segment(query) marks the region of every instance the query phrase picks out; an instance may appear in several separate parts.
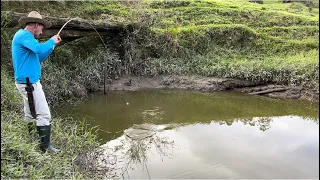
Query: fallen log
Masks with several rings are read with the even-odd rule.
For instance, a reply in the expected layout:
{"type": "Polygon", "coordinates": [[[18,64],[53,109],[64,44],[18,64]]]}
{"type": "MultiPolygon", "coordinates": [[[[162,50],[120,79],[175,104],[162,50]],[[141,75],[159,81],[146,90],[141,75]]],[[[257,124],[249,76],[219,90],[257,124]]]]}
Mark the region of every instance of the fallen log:
{"type": "MultiPolygon", "coordinates": [[[[94,31],[84,31],[68,29],[63,29],[65,30],[61,31],[60,36],[62,38],[78,38],[86,36],[93,36],[98,34],[94,31]]],[[[41,33],[40,38],[51,37],[56,34],[60,30],[58,29],[46,29],[48,30],[44,30],[42,34],[41,33]]],[[[102,36],[110,34],[112,32],[107,32],[107,31],[105,32],[100,32],[98,33],[102,36]]]]}
{"type": "Polygon", "coordinates": [[[260,91],[249,93],[251,95],[256,95],[265,94],[269,93],[276,92],[286,91],[288,89],[286,88],[274,88],[276,89],[271,89],[260,91]]]}
{"type": "MultiPolygon", "coordinates": [[[[92,31],[93,27],[98,31],[117,30],[122,29],[126,26],[124,23],[118,22],[110,21],[107,19],[102,20],[104,21],[87,20],[80,18],[76,18],[68,23],[65,27],[67,29],[84,30],[88,30],[92,31]]],[[[7,28],[8,27],[14,27],[19,26],[18,20],[22,17],[27,15],[27,13],[21,13],[9,11],[1,11],[1,16],[2,24],[5,24],[7,28]]],[[[63,18],[55,17],[43,16],[43,18],[51,22],[51,27],[48,29],[60,29],[67,21],[71,19],[72,18],[63,18]]]]}
{"type": "MultiPolygon", "coordinates": [[[[117,32],[123,31],[123,29],[129,27],[129,24],[125,25],[124,23],[114,22],[109,21],[106,19],[102,21],[87,20],[79,18],[75,18],[75,19],[71,21],[64,27],[63,31],[61,31],[60,36],[65,39],[66,38],[73,39],[82,37],[87,36],[97,35],[96,31],[101,35],[113,35],[117,32]]],[[[66,18],[50,17],[43,16],[43,18],[51,22],[51,27],[43,30],[43,33],[38,38],[47,38],[51,37],[57,33],[60,29],[70,18],[66,18]]],[[[9,11],[1,11],[2,28],[12,28],[20,26],[18,20],[22,17],[28,15],[25,13],[21,13],[9,11]]]]}

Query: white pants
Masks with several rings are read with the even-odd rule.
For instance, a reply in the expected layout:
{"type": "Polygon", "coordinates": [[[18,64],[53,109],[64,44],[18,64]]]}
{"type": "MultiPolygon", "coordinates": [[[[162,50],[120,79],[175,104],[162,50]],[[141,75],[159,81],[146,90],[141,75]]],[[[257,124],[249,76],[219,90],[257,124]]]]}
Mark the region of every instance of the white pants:
{"type": "Polygon", "coordinates": [[[36,82],[38,83],[32,84],[34,88],[33,95],[35,107],[35,110],[37,115],[36,119],[33,119],[33,118],[30,111],[27,94],[27,91],[25,90],[26,84],[20,84],[16,83],[16,86],[23,98],[24,104],[24,115],[25,113],[24,119],[25,121],[30,122],[36,121],[36,125],[39,126],[43,126],[50,125],[51,117],[50,109],[46,100],[44,92],[41,85],[40,81],[36,82]]]}

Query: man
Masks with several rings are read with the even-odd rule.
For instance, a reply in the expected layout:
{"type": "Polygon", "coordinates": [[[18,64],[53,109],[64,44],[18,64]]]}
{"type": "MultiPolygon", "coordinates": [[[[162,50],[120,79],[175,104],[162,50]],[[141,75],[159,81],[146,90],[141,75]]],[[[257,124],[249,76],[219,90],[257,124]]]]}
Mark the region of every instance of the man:
{"type": "Polygon", "coordinates": [[[43,43],[40,43],[34,38],[39,36],[44,28],[49,28],[51,24],[47,21],[36,11],[31,11],[27,17],[23,17],[19,19],[19,24],[24,28],[17,31],[14,36],[12,42],[12,57],[16,86],[23,98],[24,102],[24,118],[28,123],[29,129],[35,120],[36,122],[37,130],[40,136],[40,149],[45,152],[47,150],[54,153],[59,151],[50,144],[51,124],[50,125],[51,115],[46,98],[40,83],[41,71],[40,63],[46,59],[50,55],[57,44],[61,42],[61,39],[59,35],[55,35],[47,41],[43,43]]]}

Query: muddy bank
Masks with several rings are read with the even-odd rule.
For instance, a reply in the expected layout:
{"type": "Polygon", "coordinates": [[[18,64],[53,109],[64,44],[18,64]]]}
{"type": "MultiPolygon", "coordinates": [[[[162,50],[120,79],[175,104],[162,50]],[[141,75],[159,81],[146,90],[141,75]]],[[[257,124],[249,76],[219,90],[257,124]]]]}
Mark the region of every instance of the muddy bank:
{"type": "MultiPolygon", "coordinates": [[[[222,91],[231,90],[245,93],[253,95],[259,95],[266,96],[272,98],[283,98],[296,99],[307,100],[315,102],[319,102],[319,92],[316,92],[299,87],[291,87],[282,85],[268,84],[261,84],[244,80],[235,79],[227,78],[207,77],[195,76],[159,76],[155,77],[133,76],[124,76],[126,77],[117,78],[114,80],[108,79],[106,85],[106,90],[122,90],[135,91],[141,89],[182,89],[186,89],[204,91],[222,91]]],[[[99,88],[103,90],[103,85],[99,88]]]]}

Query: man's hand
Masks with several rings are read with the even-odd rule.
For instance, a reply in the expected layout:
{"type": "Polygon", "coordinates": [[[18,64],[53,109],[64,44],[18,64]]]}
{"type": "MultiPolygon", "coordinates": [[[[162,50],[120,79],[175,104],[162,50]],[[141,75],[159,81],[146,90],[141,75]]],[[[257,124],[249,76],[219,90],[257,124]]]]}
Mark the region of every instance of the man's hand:
{"type": "Polygon", "coordinates": [[[55,35],[50,39],[53,39],[54,40],[56,44],[58,44],[62,41],[60,36],[59,35],[55,35]]]}

